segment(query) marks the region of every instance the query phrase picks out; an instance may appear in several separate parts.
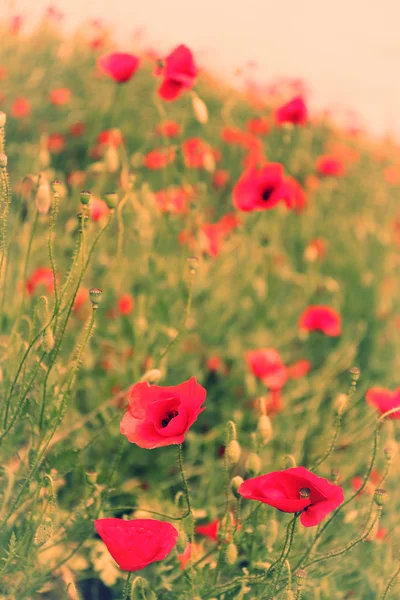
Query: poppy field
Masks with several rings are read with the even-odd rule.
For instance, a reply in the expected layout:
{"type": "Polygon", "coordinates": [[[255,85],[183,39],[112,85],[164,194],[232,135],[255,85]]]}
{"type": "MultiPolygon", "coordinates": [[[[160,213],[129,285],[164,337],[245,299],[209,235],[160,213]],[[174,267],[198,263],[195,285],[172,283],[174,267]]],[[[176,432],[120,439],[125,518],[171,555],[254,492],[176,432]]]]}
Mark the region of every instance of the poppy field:
{"type": "Polygon", "coordinates": [[[147,600],[331,600],[335,599],[392,600],[400,596],[398,460],[400,405],[399,357],[400,307],[400,148],[393,139],[374,139],[354,122],[339,122],[334,113],[312,111],[303,82],[285,78],[261,87],[243,67],[236,75],[241,84],[233,88],[210,75],[190,47],[179,42],[166,53],[141,47],[119,48],[102,22],[93,21],[72,34],[63,35],[58,11],[51,7],[35,30],[26,33],[21,16],[1,23],[0,70],[0,599],[147,600]]]}

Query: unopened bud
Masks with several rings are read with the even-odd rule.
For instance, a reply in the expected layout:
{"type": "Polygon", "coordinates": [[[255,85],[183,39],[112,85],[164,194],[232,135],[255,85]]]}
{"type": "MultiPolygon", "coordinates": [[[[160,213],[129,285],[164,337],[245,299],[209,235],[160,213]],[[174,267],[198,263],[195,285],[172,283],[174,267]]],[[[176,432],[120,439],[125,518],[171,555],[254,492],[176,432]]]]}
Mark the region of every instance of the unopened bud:
{"type": "Polygon", "coordinates": [[[177,542],[177,548],[180,553],[184,552],[187,546],[188,542],[188,538],[186,533],[182,528],[179,532],[177,542]]]}
{"type": "Polygon", "coordinates": [[[210,152],[206,152],[203,159],[203,166],[204,168],[207,172],[212,173],[215,171],[216,165],[215,159],[212,153],[210,152]]]}
{"type": "Polygon", "coordinates": [[[140,380],[143,382],[156,383],[160,381],[162,374],[160,370],[158,369],[152,369],[147,371],[146,371],[140,380]]]}
{"type": "Polygon", "coordinates": [[[35,200],[36,207],[39,213],[43,215],[47,214],[50,208],[51,204],[51,194],[50,187],[47,181],[45,181],[39,185],[36,195],[35,200]]]}
{"type": "Polygon", "coordinates": [[[6,123],[7,118],[6,113],[5,113],[2,111],[0,111],[0,127],[4,127],[6,123]]]}
{"type": "Polygon", "coordinates": [[[91,192],[85,190],[80,192],[80,202],[84,205],[88,205],[90,201],[91,197],[91,192]]]}
{"type": "Polygon", "coordinates": [[[259,419],[258,424],[258,431],[260,435],[262,441],[265,446],[271,439],[272,437],[272,427],[270,418],[266,415],[262,414],[259,419]]]}
{"type": "Polygon", "coordinates": [[[109,145],[106,150],[104,160],[105,158],[105,162],[107,169],[110,173],[114,173],[118,171],[119,167],[119,159],[118,152],[115,146],[109,145]]]}
{"type": "Polygon", "coordinates": [[[238,475],[234,477],[233,477],[231,481],[231,490],[233,494],[236,498],[240,498],[241,497],[239,493],[238,492],[239,488],[244,481],[242,477],[238,475]]]}
{"type": "Polygon", "coordinates": [[[360,369],[357,367],[352,367],[349,372],[353,382],[357,382],[360,376],[360,369]]]}
{"type": "Polygon", "coordinates": [[[386,445],[385,444],[384,451],[385,457],[388,462],[391,462],[392,458],[397,454],[397,443],[393,440],[389,440],[386,445]]]}
{"type": "Polygon", "coordinates": [[[239,462],[241,454],[241,448],[237,440],[231,440],[228,444],[226,448],[225,453],[226,460],[228,467],[234,467],[239,462]]]}
{"type": "Polygon", "coordinates": [[[113,192],[112,192],[105,194],[104,199],[109,209],[113,210],[117,207],[118,203],[118,197],[117,193],[113,192]]]}
{"type": "Polygon", "coordinates": [[[374,500],[377,506],[381,507],[382,506],[387,502],[388,497],[388,493],[383,489],[376,489],[374,493],[374,500]]]}
{"type": "Polygon", "coordinates": [[[49,327],[44,331],[42,339],[42,346],[44,351],[48,353],[54,348],[55,341],[52,329],[49,327]]]}
{"type": "Polygon", "coordinates": [[[194,93],[192,96],[192,106],[195,117],[199,123],[204,124],[208,122],[208,110],[206,105],[202,99],[194,93]]]}
{"type": "Polygon", "coordinates": [[[91,486],[94,486],[97,482],[97,476],[98,476],[96,472],[87,472],[86,475],[86,479],[87,483],[91,486]]]}
{"type": "Polygon", "coordinates": [[[332,468],[331,471],[331,478],[332,482],[336,484],[338,482],[340,474],[339,470],[335,468],[332,468]]]}
{"type": "Polygon", "coordinates": [[[306,580],[308,575],[306,571],[304,570],[298,570],[295,574],[297,587],[300,589],[304,588],[306,580]]]}
{"type": "Polygon", "coordinates": [[[4,153],[0,153],[0,167],[2,168],[6,168],[7,166],[8,159],[6,154],[4,153]]]}
{"type": "Polygon", "coordinates": [[[102,296],[102,290],[98,288],[93,288],[89,290],[89,294],[90,300],[93,306],[93,308],[97,308],[101,300],[102,296]]]}
{"type": "Polygon", "coordinates": [[[257,475],[260,473],[262,465],[260,457],[255,453],[253,452],[249,454],[246,464],[246,468],[248,472],[252,475],[257,475]]]}
{"type": "Polygon", "coordinates": [[[199,262],[199,259],[198,258],[193,256],[194,257],[189,257],[187,260],[187,262],[190,274],[194,275],[197,271],[199,262]]]}
{"type": "Polygon", "coordinates": [[[51,184],[52,191],[55,193],[60,193],[60,192],[62,189],[62,185],[61,181],[57,180],[53,180],[51,184]]]}
{"type": "Polygon", "coordinates": [[[237,548],[235,544],[231,542],[231,543],[228,544],[226,551],[226,562],[231,565],[235,564],[236,561],[238,556],[238,552],[237,548]]]}
{"type": "Polygon", "coordinates": [[[347,394],[343,393],[342,393],[337,396],[337,397],[335,401],[335,406],[336,412],[340,415],[343,413],[346,407],[348,402],[348,398],[347,394]]]}

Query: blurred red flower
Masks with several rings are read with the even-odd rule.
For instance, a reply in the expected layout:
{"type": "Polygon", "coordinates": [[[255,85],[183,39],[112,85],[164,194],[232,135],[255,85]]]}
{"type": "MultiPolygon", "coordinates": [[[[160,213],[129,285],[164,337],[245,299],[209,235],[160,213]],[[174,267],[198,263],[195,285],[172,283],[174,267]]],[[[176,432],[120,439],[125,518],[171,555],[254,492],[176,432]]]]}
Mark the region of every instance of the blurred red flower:
{"type": "Polygon", "coordinates": [[[19,97],[14,100],[10,112],[11,116],[17,119],[26,117],[30,115],[31,111],[31,104],[25,97],[19,97]]]}
{"type": "Polygon", "coordinates": [[[316,168],[319,174],[326,176],[335,176],[337,177],[345,175],[346,170],[344,164],[341,159],[331,155],[326,154],[318,157],[316,164],[316,168]]]}
{"type": "Polygon", "coordinates": [[[129,81],[135,73],[139,66],[140,60],[139,58],[129,53],[116,52],[100,56],[97,61],[97,64],[100,70],[107,75],[117,83],[124,83],[129,81]]]}
{"type": "Polygon", "coordinates": [[[131,294],[127,293],[122,295],[121,296],[118,301],[118,308],[119,312],[122,316],[126,316],[128,315],[133,311],[134,307],[134,300],[131,294]]]}
{"type": "Polygon", "coordinates": [[[253,350],[246,352],[245,357],[248,366],[254,376],[262,380],[262,381],[269,389],[281,389],[286,383],[288,376],[287,369],[284,364],[278,351],[272,348],[266,348],[268,349],[253,350]]]}
{"type": "Polygon", "coordinates": [[[190,89],[194,86],[198,71],[193,58],[192,52],[184,45],[178,45],[164,60],[162,66],[156,69],[156,75],[162,75],[163,81],[158,90],[159,97],[167,101],[172,101],[176,99],[181,95],[183,91],[190,89]]]}
{"type": "Polygon", "coordinates": [[[129,407],[121,422],[121,433],[126,436],[131,443],[135,443],[140,447],[149,449],[176,444],[181,444],[184,440],[186,433],[203,410],[202,405],[206,397],[206,390],[193,378],[175,386],[151,386],[146,382],[134,384],[129,393],[129,407]]]}
{"type": "Polygon", "coordinates": [[[256,210],[268,210],[274,208],[279,202],[284,201],[288,209],[291,206],[286,194],[285,198],[284,175],[283,166],[279,163],[268,163],[259,170],[253,167],[246,170],[241,176],[235,185],[233,191],[233,203],[236,208],[243,211],[248,212],[256,210]]]}
{"type": "Polygon", "coordinates": [[[70,126],[69,130],[70,134],[74,137],[79,137],[83,135],[85,131],[85,127],[84,123],[78,122],[70,126]]]}
{"type": "Polygon", "coordinates": [[[212,181],[214,188],[219,189],[226,187],[229,181],[230,177],[230,176],[228,171],[219,169],[214,172],[213,176],[212,181]]]}
{"type": "Polygon", "coordinates": [[[158,124],[156,128],[156,132],[158,135],[170,138],[176,137],[181,134],[182,128],[177,122],[171,120],[167,120],[158,124]]]}
{"type": "Polygon", "coordinates": [[[97,143],[104,145],[111,145],[117,147],[124,143],[124,137],[119,129],[108,129],[101,132],[97,137],[97,143]]]}
{"type": "Polygon", "coordinates": [[[366,400],[368,404],[378,410],[378,412],[382,414],[399,406],[399,411],[393,413],[387,418],[394,419],[400,419],[400,387],[393,391],[380,387],[373,387],[368,390],[366,394],[366,400]]]}
{"type": "Polygon", "coordinates": [[[328,306],[320,305],[311,305],[301,314],[299,321],[299,328],[304,331],[313,331],[317,330],[323,332],[326,336],[336,337],[341,335],[341,317],[335,310],[328,306]]]}
{"type": "Polygon", "coordinates": [[[307,112],[307,108],[303,99],[301,96],[296,96],[291,100],[287,103],[278,108],[275,113],[275,120],[278,125],[289,123],[296,125],[304,125],[307,121],[308,114],[307,112]]]}
{"type": "Polygon", "coordinates": [[[50,152],[56,154],[60,153],[65,149],[66,143],[65,139],[63,135],[58,133],[52,133],[54,134],[49,134],[47,140],[47,147],[50,152]]]}
{"type": "Polygon", "coordinates": [[[160,149],[156,149],[151,151],[145,155],[143,163],[146,168],[154,170],[164,168],[175,160],[175,152],[174,148],[162,148],[160,149]]]}
{"type": "Polygon", "coordinates": [[[101,199],[96,197],[92,197],[90,201],[90,216],[93,222],[97,222],[109,214],[109,209],[106,203],[101,199]]]}
{"type": "Polygon", "coordinates": [[[48,293],[54,292],[54,283],[53,272],[50,267],[38,267],[29,278],[26,283],[26,289],[29,295],[31,295],[35,292],[37,287],[41,286],[45,287],[48,293]]]}
{"type": "Polygon", "coordinates": [[[169,523],[153,519],[140,519],[126,520],[115,518],[105,518],[94,521],[96,530],[114,559],[123,571],[137,571],[142,569],[154,562],[165,559],[175,546],[178,538],[178,531],[169,523]]]}
{"type": "Polygon", "coordinates": [[[50,100],[53,105],[62,106],[68,104],[71,100],[72,95],[70,88],[58,88],[50,91],[50,100]]]}
{"type": "Polygon", "coordinates": [[[312,366],[310,362],[306,358],[298,361],[287,367],[287,373],[289,378],[294,379],[299,379],[303,377],[308,374],[312,366]]]}
{"type": "Polygon", "coordinates": [[[288,207],[293,209],[295,212],[299,213],[303,211],[307,206],[307,196],[305,191],[299,183],[295,179],[291,177],[287,177],[284,181],[282,192],[282,199],[284,199],[288,207]]]}
{"type": "Polygon", "coordinates": [[[185,166],[188,168],[204,168],[207,163],[208,157],[217,162],[220,158],[220,153],[212,148],[209,144],[200,138],[197,137],[188,139],[182,143],[182,149],[185,166]]]}
{"type": "Polygon", "coordinates": [[[270,124],[268,120],[264,117],[260,117],[254,118],[248,120],[246,124],[246,128],[248,132],[254,135],[259,136],[264,136],[268,134],[270,130],[270,124]]]}
{"type": "Polygon", "coordinates": [[[305,527],[311,527],[319,524],[327,515],[338,507],[344,500],[343,490],[340,486],[332,484],[327,480],[316,475],[303,467],[296,467],[274,472],[247,480],[239,487],[238,493],[246,498],[264,503],[274,507],[283,512],[292,513],[297,513],[301,512],[300,521],[305,527]]]}
{"type": "Polygon", "coordinates": [[[206,537],[213,541],[218,541],[218,533],[219,519],[215,519],[215,520],[207,524],[201,525],[197,525],[195,528],[195,532],[199,535],[206,537]]]}

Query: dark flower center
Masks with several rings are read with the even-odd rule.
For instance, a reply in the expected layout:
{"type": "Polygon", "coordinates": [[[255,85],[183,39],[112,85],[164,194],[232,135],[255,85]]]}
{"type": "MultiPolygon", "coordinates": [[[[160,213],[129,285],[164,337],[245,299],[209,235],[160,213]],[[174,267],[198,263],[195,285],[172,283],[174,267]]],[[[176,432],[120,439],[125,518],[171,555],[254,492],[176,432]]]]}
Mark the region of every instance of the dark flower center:
{"type": "Polygon", "coordinates": [[[274,187],[268,187],[263,190],[261,195],[262,199],[264,202],[268,202],[271,196],[275,189],[274,187]]]}
{"type": "Polygon", "coordinates": [[[176,410],[169,410],[164,417],[161,422],[161,427],[164,428],[168,426],[169,422],[173,419],[178,416],[178,411],[176,410]]]}
{"type": "Polygon", "coordinates": [[[301,488],[299,492],[299,495],[301,499],[306,499],[310,498],[310,493],[311,493],[309,488],[301,488]]]}

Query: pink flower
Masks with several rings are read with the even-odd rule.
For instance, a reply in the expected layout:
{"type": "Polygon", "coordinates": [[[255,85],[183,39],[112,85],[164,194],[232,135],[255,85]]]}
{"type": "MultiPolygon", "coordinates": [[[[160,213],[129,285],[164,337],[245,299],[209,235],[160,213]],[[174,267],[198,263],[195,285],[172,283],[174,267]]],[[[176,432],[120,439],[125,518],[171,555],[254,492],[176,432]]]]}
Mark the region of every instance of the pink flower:
{"type": "Polygon", "coordinates": [[[267,504],[283,512],[292,513],[301,513],[300,520],[305,527],[311,527],[320,523],[327,515],[338,507],[344,500],[342,487],[333,484],[302,467],[296,467],[271,473],[247,480],[239,487],[238,493],[246,498],[267,504]]]}
{"type": "Polygon", "coordinates": [[[269,210],[275,207],[279,202],[284,201],[288,209],[291,206],[287,191],[284,185],[284,175],[283,166],[279,163],[269,163],[258,170],[253,167],[245,171],[241,176],[235,185],[233,191],[233,202],[235,207],[240,210],[247,212],[258,210],[269,210]]]}
{"type": "Polygon", "coordinates": [[[205,407],[201,407],[206,397],[206,391],[193,377],[187,381],[175,386],[150,386],[147,382],[135,384],[131,389],[129,395],[129,407],[121,422],[121,433],[126,436],[131,443],[135,443],[140,447],[149,449],[176,444],[180,444],[184,441],[185,435],[205,407]]]}
{"type": "Polygon", "coordinates": [[[213,541],[218,541],[218,535],[219,519],[215,519],[215,520],[207,524],[201,525],[197,525],[195,528],[195,532],[199,535],[204,536],[213,541]]]}
{"type": "Polygon", "coordinates": [[[341,335],[341,317],[335,310],[330,307],[321,305],[311,305],[302,314],[299,320],[299,328],[304,331],[313,331],[317,330],[323,332],[326,336],[336,337],[341,335]]]}
{"type": "Polygon", "coordinates": [[[109,214],[109,209],[106,203],[101,198],[92,197],[90,201],[90,216],[93,222],[98,222],[109,214]]]}
{"type": "Polygon", "coordinates": [[[146,154],[144,158],[144,166],[149,169],[154,170],[165,168],[168,164],[172,163],[175,159],[175,152],[174,148],[161,148],[159,149],[155,149],[146,154]]]}
{"type": "Polygon", "coordinates": [[[31,295],[35,292],[37,287],[41,286],[45,287],[48,293],[52,293],[54,290],[54,281],[53,272],[51,268],[47,267],[38,267],[26,282],[26,288],[29,295],[31,295]]]}
{"type": "Polygon", "coordinates": [[[140,59],[132,54],[116,52],[104,55],[99,57],[97,63],[100,70],[106,74],[117,83],[124,83],[130,80],[135,73],[139,66],[140,59]]]}
{"type": "Polygon", "coordinates": [[[277,109],[275,115],[275,120],[278,125],[289,123],[296,125],[304,125],[307,121],[307,108],[303,99],[301,96],[297,96],[290,101],[277,109]]]}
{"type": "Polygon", "coordinates": [[[160,97],[167,101],[171,101],[175,100],[181,95],[183,91],[190,89],[194,86],[196,79],[198,70],[194,62],[192,52],[184,45],[178,45],[164,60],[163,65],[156,73],[163,76],[163,81],[157,92],[160,97]]]}
{"type": "Polygon", "coordinates": [[[102,518],[94,522],[97,532],[102,539],[111,555],[123,571],[137,571],[142,569],[154,562],[164,560],[175,546],[178,538],[178,531],[169,523],[151,519],[140,519],[126,520],[115,518],[102,518]]]}
{"type": "Polygon", "coordinates": [[[373,387],[368,390],[366,394],[366,399],[368,404],[378,410],[381,415],[399,406],[399,410],[393,413],[387,418],[394,419],[400,419],[400,387],[393,391],[380,387],[373,387]]]}
{"type": "Polygon", "coordinates": [[[131,294],[127,293],[122,295],[119,299],[118,304],[118,308],[119,312],[122,316],[126,316],[130,314],[132,312],[134,308],[134,300],[131,294]]]}
{"type": "Polygon", "coordinates": [[[335,176],[337,177],[345,175],[346,170],[344,164],[341,159],[336,157],[332,155],[322,155],[317,158],[316,167],[318,173],[324,176],[335,176]]]}
{"type": "Polygon", "coordinates": [[[248,351],[245,356],[248,366],[254,376],[262,380],[265,385],[272,390],[277,390],[282,388],[286,383],[288,376],[287,370],[278,351],[269,347],[268,349],[264,349],[248,351]]]}

